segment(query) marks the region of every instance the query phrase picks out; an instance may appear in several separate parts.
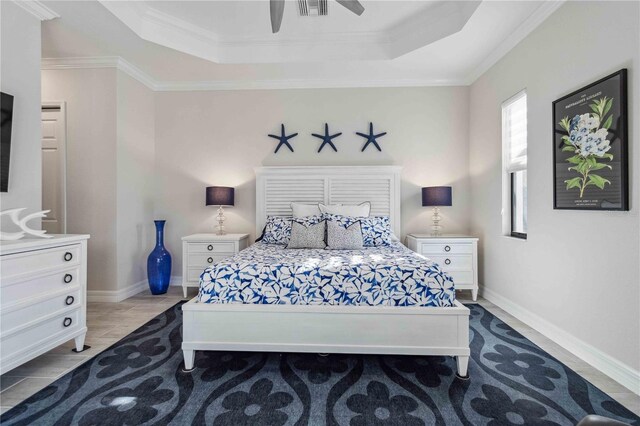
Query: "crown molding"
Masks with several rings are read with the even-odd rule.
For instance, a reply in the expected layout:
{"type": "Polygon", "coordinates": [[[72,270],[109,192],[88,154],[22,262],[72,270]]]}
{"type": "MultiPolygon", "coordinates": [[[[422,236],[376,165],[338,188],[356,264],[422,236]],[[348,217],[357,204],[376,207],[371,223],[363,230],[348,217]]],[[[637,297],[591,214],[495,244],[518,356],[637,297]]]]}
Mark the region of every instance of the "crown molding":
{"type": "Polygon", "coordinates": [[[42,58],[41,63],[41,68],[49,70],[56,69],[86,69],[109,68],[117,68],[121,58],[117,56],[101,56],[99,57],[75,57],[53,58],[42,58]]]}
{"type": "Polygon", "coordinates": [[[150,89],[155,91],[158,84],[152,77],[129,62],[122,58],[117,56],[106,56],[102,57],[78,57],[56,58],[42,58],[41,65],[41,69],[46,70],[86,69],[114,68],[121,71],[145,85],[150,89]]]}
{"type": "Polygon", "coordinates": [[[533,13],[506,38],[473,70],[465,80],[465,85],[471,85],[510,51],[524,39],[558,9],[567,0],[546,0],[543,4],[536,9],[533,13]]]}
{"type": "Polygon", "coordinates": [[[403,79],[281,79],[257,80],[227,80],[205,81],[158,81],[123,58],[115,56],[99,57],[42,58],[41,69],[46,70],[86,69],[116,68],[142,83],[150,89],[159,92],[184,91],[224,91],[247,90],[273,90],[296,89],[338,88],[409,87],[444,86],[456,86],[465,85],[463,80],[403,79]]]}
{"type": "Polygon", "coordinates": [[[117,68],[121,71],[143,84],[153,91],[157,91],[158,82],[149,75],[135,66],[129,62],[121,58],[118,58],[118,63],[117,68]]]}
{"type": "Polygon", "coordinates": [[[225,91],[248,90],[271,90],[304,89],[345,88],[374,88],[448,86],[456,86],[465,85],[462,80],[441,80],[419,79],[390,79],[386,80],[348,79],[273,79],[271,80],[263,80],[237,81],[231,80],[188,82],[161,82],[157,84],[156,91],[162,92],[185,91],[225,91]]]}
{"type": "Polygon", "coordinates": [[[33,0],[13,0],[14,3],[41,21],[52,20],[61,16],[58,14],[43,3],[39,1],[33,0]]]}

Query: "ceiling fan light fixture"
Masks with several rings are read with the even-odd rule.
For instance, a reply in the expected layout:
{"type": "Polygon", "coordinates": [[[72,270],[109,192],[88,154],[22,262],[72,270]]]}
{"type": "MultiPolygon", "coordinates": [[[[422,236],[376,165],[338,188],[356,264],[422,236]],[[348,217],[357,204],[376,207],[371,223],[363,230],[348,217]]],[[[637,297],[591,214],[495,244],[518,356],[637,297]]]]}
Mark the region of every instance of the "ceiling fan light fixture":
{"type": "Polygon", "coordinates": [[[328,16],[328,4],[327,0],[298,0],[298,6],[299,16],[328,16]]]}

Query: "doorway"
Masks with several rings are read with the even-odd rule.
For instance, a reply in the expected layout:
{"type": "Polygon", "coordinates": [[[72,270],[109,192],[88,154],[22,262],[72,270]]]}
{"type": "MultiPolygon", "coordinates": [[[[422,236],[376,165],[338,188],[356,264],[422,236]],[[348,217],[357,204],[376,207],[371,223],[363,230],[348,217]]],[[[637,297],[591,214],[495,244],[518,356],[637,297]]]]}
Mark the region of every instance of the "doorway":
{"type": "Polygon", "coordinates": [[[60,101],[42,103],[42,210],[51,210],[42,221],[42,229],[46,230],[48,234],[63,234],[67,233],[66,218],[66,114],[65,102],[60,101]]]}

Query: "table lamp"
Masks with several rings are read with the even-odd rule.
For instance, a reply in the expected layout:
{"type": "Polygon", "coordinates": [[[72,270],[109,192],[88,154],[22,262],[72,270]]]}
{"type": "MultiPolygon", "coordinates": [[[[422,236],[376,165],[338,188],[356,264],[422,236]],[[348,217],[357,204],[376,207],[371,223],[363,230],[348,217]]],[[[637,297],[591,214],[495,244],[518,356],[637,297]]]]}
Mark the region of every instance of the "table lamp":
{"type": "Polygon", "coordinates": [[[432,219],[433,223],[431,227],[433,236],[439,236],[442,227],[439,224],[441,218],[439,214],[439,207],[444,206],[452,206],[452,188],[448,186],[436,186],[432,187],[422,187],[422,206],[433,206],[433,214],[432,219]]]}
{"type": "Polygon", "coordinates": [[[217,235],[226,235],[224,224],[225,219],[223,206],[234,206],[234,188],[230,187],[214,186],[206,187],[206,205],[210,205],[219,206],[218,210],[217,219],[218,224],[217,227],[217,235]]]}

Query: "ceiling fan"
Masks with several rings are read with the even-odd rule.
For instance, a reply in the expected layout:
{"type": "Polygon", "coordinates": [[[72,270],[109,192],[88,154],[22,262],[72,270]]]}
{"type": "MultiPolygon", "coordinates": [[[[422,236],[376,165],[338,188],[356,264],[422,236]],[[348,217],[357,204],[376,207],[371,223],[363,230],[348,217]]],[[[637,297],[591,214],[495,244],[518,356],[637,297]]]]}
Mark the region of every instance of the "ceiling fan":
{"type": "MultiPolygon", "coordinates": [[[[279,32],[282,21],[285,4],[285,0],[270,0],[270,13],[272,30],[273,34],[279,32]]],[[[298,5],[301,15],[309,15],[309,9],[313,9],[316,10],[318,15],[327,15],[327,0],[298,0],[298,5]]],[[[364,8],[358,0],[335,0],[342,6],[359,16],[364,12],[364,8]]]]}

